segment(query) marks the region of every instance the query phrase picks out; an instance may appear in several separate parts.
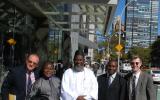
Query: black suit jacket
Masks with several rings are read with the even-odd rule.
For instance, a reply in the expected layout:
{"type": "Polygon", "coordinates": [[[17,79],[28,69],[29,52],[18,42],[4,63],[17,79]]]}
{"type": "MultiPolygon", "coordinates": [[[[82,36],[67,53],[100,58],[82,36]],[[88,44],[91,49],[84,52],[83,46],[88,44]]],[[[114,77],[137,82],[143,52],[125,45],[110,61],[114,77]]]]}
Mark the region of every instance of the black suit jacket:
{"type": "MultiPolygon", "coordinates": [[[[25,100],[26,92],[26,67],[24,66],[18,66],[20,67],[16,67],[10,70],[2,85],[1,91],[2,95],[2,100],[8,100],[8,97],[9,93],[16,95],[16,100],[25,100]]],[[[36,80],[38,77],[39,77],[38,72],[35,71],[34,73],[35,75],[36,80]]]]}
{"type": "Polygon", "coordinates": [[[98,100],[126,100],[126,83],[125,79],[123,79],[117,72],[117,74],[111,85],[108,87],[108,78],[107,76],[109,75],[105,74],[104,74],[98,77],[98,87],[99,85],[98,92],[98,100]]]}

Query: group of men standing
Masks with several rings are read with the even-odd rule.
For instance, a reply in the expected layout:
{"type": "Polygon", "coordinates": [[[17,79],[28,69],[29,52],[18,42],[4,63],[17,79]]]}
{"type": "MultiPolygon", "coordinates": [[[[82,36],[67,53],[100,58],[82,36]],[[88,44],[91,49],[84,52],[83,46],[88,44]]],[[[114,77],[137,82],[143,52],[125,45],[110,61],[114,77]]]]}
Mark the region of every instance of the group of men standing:
{"type": "Polygon", "coordinates": [[[98,87],[99,85],[98,92],[98,100],[156,100],[156,91],[155,87],[153,83],[152,77],[146,73],[141,71],[142,61],[139,56],[136,56],[136,55],[131,58],[131,62],[130,63],[132,68],[132,72],[123,77],[117,72],[117,67],[118,65],[116,60],[110,60],[106,67],[106,73],[98,77],[98,87]]]}
{"type": "MultiPolygon", "coordinates": [[[[142,61],[139,56],[133,56],[130,63],[132,68],[132,73],[127,74],[124,78],[117,72],[118,64],[116,60],[110,60],[106,66],[106,73],[97,77],[94,74],[90,69],[84,67],[85,59],[84,53],[81,50],[77,50],[75,53],[73,61],[74,61],[74,65],[73,67],[66,70],[63,75],[61,83],[61,87],[60,91],[61,91],[59,99],[64,100],[156,100],[156,91],[154,87],[153,81],[151,76],[141,71],[142,61]]],[[[11,70],[7,76],[2,86],[2,100],[8,100],[8,93],[12,93],[16,95],[16,100],[25,100],[25,96],[27,95],[28,89],[28,81],[29,81],[27,77],[31,74],[31,83],[33,84],[35,80],[36,80],[38,75],[37,75],[35,70],[37,67],[39,62],[39,58],[38,55],[34,54],[30,54],[26,59],[26,63],[23,67],[16,69],[11,70]]]]}

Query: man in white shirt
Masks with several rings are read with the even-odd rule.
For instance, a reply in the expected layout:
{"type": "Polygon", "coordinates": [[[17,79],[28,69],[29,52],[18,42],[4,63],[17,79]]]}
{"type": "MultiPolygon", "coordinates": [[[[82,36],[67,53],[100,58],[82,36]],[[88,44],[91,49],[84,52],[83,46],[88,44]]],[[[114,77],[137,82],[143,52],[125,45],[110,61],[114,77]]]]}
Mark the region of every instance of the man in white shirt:
{"type": "Polygon", "coordinates": [[[93,72],[89,69],[84,67],[84,61],[85,63],[84,57],[84,53],[82,51],[78,50],[75,52],[74,61],[74,66],[75,67],[67,69],[63,75],[62,79],[61,94],[61,100],[97,100],[98,96],[98,85],[97,80],[93,72]]]}

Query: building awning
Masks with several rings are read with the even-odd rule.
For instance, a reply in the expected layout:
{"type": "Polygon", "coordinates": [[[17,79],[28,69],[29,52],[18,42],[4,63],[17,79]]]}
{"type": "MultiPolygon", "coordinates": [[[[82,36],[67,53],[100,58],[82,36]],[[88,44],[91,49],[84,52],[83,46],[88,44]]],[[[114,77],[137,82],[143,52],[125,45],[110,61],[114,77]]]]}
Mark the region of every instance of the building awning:
{"type": "Polygon", "coordinates": [[[89,47],[89,48],[98,49],[98,44],[95,43],[81,36],[79,36],[78,41],[78,43],[83,45],[89,47]]]}
{"type": "Polygon", "coordinates": [[[90,26],[87,24],[95,24],[96,26],[95,30],[97,29],[103,34],[105,34],[109,32],[110,26],[112,23],[113,18],[114,14],[118,1],[119,0],[7,0],[10,2],[15,5],[19,8],[25,11],[30,14],[34,15],[36,17],[47,17],[50,21],[49,23],[63,31],[67,31],[72,32],[72,31],[77,32],[85,31],[89,31],[92,29],[86,29],[82,28],[76,29],[71,29],[70,27],[66,27],[74,24],[75,25],[85,25],[83,24],[90,26]],[[65,16],[68,16],[69,19],[72,15],[78,15],[80,16],[85,15],[88,17],[88,21],[87,23],[81,22],[73,22],[65,20],[59,20],[59,18],[65,18],[65,16]],[[79,5],[80,10],[79,12],[63,11],[61,9],[57,9],[59,8],[66,7],[66,4],[71,5],[71,4],[75,4],[79,5]]]}

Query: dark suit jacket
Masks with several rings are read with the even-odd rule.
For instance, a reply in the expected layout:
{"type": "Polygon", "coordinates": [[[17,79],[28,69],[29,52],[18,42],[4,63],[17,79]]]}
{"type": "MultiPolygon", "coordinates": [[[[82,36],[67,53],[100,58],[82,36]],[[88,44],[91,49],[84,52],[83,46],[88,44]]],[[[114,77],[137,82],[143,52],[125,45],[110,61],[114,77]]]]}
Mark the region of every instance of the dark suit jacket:
{"type": "Polygon", "coordinates": [[[111,85],[108,87],[108,81],[107,74],[104,74],[98,77],[98,87],[99,85],[98,90],[98,100],[127,100],[125,99],[126,97],[126,83],[125,79],[123,79],[117,72],[117,74],[111,85]]]}
{"type": "MultiPolygon", "coordinates": [[[[142,72],[140,74],[136,88],[136,100],[156,100],[156,91],[155,87],[153,83],[152,77],[146,73],[142,72]]],[[[127,88],[128,88],[127,90],[128,92],[127,91],[128,95],[127,93],[128,100],[131,100],[129,96],[130,92],[130,82],[132,75],[132,73],[130,73],[126,75],[125,78],[126,80],[127,78],[127,88]]]]}
{"type": "MultiPolygon", "coordinates": [[[[2,85],[1,91],[2,95],[2,100],[8,100],[8,97],[9,93],[16,95],[16,100],[25,100],[26,92],[26,70],[25,66],[18,66],[20,67],[16,67],[10,70],[2,85]]],[[[37,80],[38,76],[38,72],[35,72],[35,77],[37,80]]]]}

